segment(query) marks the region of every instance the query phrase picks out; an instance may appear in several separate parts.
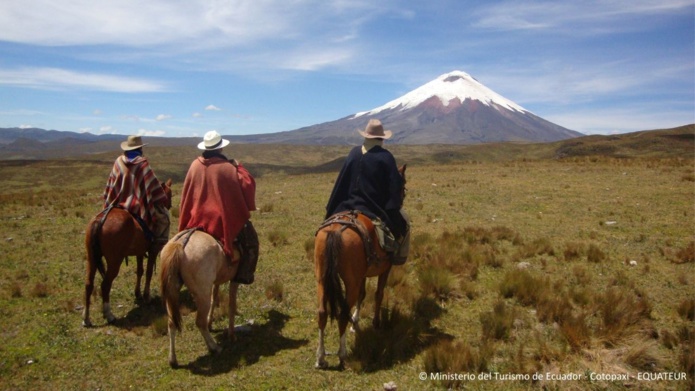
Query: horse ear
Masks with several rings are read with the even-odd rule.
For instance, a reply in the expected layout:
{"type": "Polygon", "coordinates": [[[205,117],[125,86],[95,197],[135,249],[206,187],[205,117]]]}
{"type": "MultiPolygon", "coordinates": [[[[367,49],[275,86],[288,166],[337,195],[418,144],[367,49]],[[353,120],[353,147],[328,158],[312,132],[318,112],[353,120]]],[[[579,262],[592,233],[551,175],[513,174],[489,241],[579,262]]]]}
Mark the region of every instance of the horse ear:
{"type": "Polygon", "coordinates": [[[172,179],[170,178],[169,178],[166,183],[167,188],[168,187],[171,187],[172,183],[172,179]]]}
{"type": "Polygon", "coordinates": [[[404,173],[405,174],[406,169],[407,167],[407,163],[405,164],[403,164],[399,170],[403,176],[404,173]]]}

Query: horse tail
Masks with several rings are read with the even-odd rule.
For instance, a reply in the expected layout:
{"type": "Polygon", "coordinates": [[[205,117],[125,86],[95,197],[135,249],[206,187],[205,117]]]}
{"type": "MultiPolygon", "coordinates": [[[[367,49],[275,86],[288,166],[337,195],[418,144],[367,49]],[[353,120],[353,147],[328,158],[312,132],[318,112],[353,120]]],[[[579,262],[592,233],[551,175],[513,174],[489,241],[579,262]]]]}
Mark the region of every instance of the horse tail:
{"type": "Polygon", "coordinates": [[[87,255],[89,264],[99,272],[103,279],[105,275],[105,270],[103,260],[103,256],[99,238],[101,231],[101,227],[103,223],[103,220],[94,219],[90,225],[90,230],[87,247],[87,255]]]}
{"type": "Polygon", "coordinates": [[[325,293],[327,298],[327,302],[331,319],[338,319],[346,322],[349,318],[349,310],[338,271],[338,262],[340,258],[342,250],[342,239],[340,230],[336,230],[327,232],[324,259],[326,263],[326,269],[323,277],[325,293]]]}
{"type": "Polygon", "coordinates": [[[179,292],[181,288],[182,282],[180,274],[180,265],[184,255],[184,246],[180,243],[176,241],[170,241],[165,245],[160,254],[161,262],[160,287],[162,296],[166,306],[169,317],[169,322],[173,324],[180,333],[181,331],[182,317],[180,312],[179,303],[179,292]]]}

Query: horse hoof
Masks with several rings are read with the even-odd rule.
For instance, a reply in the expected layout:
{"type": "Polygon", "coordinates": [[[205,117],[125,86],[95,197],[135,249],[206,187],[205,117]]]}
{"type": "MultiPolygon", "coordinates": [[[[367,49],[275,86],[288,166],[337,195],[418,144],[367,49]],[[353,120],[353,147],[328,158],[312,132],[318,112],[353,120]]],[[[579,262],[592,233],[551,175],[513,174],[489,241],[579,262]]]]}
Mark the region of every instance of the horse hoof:
{"type": "Polygon", "coordinates": [[[178,362],[176,361],[170,361],[169,364],[172,369],[178,369],[179,367],[178,362]]]}
{"type": "Polygon", "coordinates": [[[328,365],[327,361],[323,360],[318,360],[315,365],[315,369],[325,369],[329,366],[328,365]]]}
{"type": "Polygon", "coordinates": [[[90,320],[83,320],[82,325],[83,327],[88,328],[92,327],[92,324],[90,320]]]}

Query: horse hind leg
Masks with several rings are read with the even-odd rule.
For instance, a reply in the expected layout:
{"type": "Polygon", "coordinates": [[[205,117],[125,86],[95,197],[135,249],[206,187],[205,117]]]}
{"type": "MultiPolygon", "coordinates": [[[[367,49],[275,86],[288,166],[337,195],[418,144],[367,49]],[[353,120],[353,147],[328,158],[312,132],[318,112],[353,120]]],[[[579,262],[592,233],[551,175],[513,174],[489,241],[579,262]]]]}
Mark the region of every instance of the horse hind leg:
{"type": "Polygon", "coordinates": [[[212,314],[213,293],[214,289],[212,287],[206,291],[209,293],[206,295],[195,295],[197,308],[196,321],[196,325],[200,332],[208,348],[211,353],[219,353],[223,350],[216,342],[212,336],[209,329],[210,324],[209,319],[212,314]]]}
{"type": "Polygon", "coordinates": [[[155,267],[156,263],[156,258],[158,253],[151,249],[148,255],[148,260],[146,274],[145,279],[144,294],[143,299],[145,303],[150,303],[151,297],[150,292],[151,282],[155,267]]]}
{"type": "Polygon", "coordinates": [[[168,361],[171,368],[178,368],[178,363],[175,351],[175,346],[176,328],[171,321],[168,325],[169,345],[169,350],[168,361]]]}
{"type": "Polygon", "coordinates": [[[90,318],[91,297],[94,290],[94,282],[97,269],[89,262],[87,264],[87,274],[85,286],[85,305],[83,311],[83,320],[82,325],[85,327],[91,327],[92,325],[90,318]]]}
{"type": "Polygon", "coordinates": [[[373,327],[376,329],[380,328],[381,324],[381,308],[384,294],[384,290],[387,282],[390,271],[390,268],[387,270],[378,277],[377,288],[375,294],[375,299],[374,310],[375,312],[373,320],[373,327]]]}
{"type": "Polygon", "coordinates": [[[137,260],[136,277],[135,291],[134,292],[136,300],[141,300],[142,298],[141,287],[142,277],[144,273],[143,257],[141,256],[137,256],[136,259],[137,260]]]}
{"type": "Polygon", "coordinates": [[[122,258],[114,262],[108,262],[109,266],[108,266],[101,285],[102,298],[103,302],[103,306],[102,310],[104,318],[106,319],[109,324],[113,323],[116,319],[111,311],[110,302],[110,291],[112,287],[113,282],[117,276],[119,272],[122,260],[122,258]]]}
{"type": "Polygon", "coordinates": [[[361,285],[360,289],[360,293],[351,319],[352,324],[351,328],[351,332],[356,332],[359,328],[360,312],[363,301],[366,296],[366,278],[361,285]]]}
{"type": "Polygon", "coordinates": [[[326,309],[326,299],[323,293],[323,286],[319,283],[318,290],[319,303],[318,316],[318,345],[316,353],[317,360],[316,358],[315,369],[323,369],[327,368],[328,364],[325,358],[326,357],[326,353],[324,341],[324,333],[328,317],[328,313],[326,309]]]}

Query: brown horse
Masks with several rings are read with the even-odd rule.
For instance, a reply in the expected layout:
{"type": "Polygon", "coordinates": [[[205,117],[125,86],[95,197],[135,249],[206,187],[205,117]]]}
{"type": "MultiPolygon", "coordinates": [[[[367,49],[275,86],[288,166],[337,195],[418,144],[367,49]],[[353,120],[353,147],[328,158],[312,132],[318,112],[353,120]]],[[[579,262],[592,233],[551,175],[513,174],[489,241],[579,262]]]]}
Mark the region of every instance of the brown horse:
{"type": "MultiPolygon", "coordinates": [[[[315,274],[317,281],[319,339],[315,367],[321,369],[326,368],[328,364],[325,358],[324,331],[329,316],[338,320],[340,343],[338,354],[341,368],[347,356],[346,337],[345,332],[349,321],[356,330],[358,324],[361,304],[366,294],[365,286],[367,277],[379,276],[375,296],[373,327],[378,329],[381,321],[380,312],[385,286],[392,266],[388,254],[380,247],[374,225],[368,217],[361,213],[348,213],[334,216],[325,222],[315,236],[315,274]],[[349,312],[354,305],[356,310],[351,318],[349,312]],[[341,284],[341,279],[346,288],[344,293],[341,284]]],[[[405,184],[405,164],[399,170],[405,184]]],[[[405,185],[402,189],[402,199],[405,195],[405,185]]]]}
{"type": "MultiPolygon", "coordinates": [[[[148,260],[144,291],[144,302],[150,302],[150,284],[156,261],[161,245],[157,245],[147,238],[143,229],[136,219],[126,210],[114,207],[95,216],[87,225],[85,242],[87,253],[87,259],[85,293],[85,306],[83,312],[83,326],[88,327],[92,326],[90,318],[90,305],[96,272],[99,271],[103,278],[101,286],[103,316],[109,324],[116,320],[110,309],[110,291],[114,280],[118,275],[123,260],[128,256],[135,256],[137,260],[137,278],[135,290],[135,296],[139,299],[143,298],[140,287],[143,273],[143,258],[147,254],[148,260]],[[102,255],[106,260],[106,269],[102,261],[102,255]],[[108,213],[104,218],[103,213],[108,213]]],[[[165,206],[171,209],[171,178],[162,186],[167,198],[165,206]]]]}
{"type": "MultiPolygon", "coordinates": [[[[172,368],[178,367],[175,349],[175,338],[177,329],[181,333],[182,318],[179,307],[179,293],[182,283],[186,285],[194,299],[197,309],[196,324],[210,352],[219,353],[222,349],[215,341],[209,331],[213,321],[213,310],[217,305],[219,286],[234,279],[237,273],[239,262],[241,256],[238,247],[234,244],[234,262],[229,261],[217,240],[205,232],[192,229],[180,232],[163,247],[161,254],[161,264],[160,287],[168,315],[168,331],[170,342],[169,363],[172,368]]],[[[237,304],[236,302],[238,283],[230,282],[229,297],[229,324],[228,335],[232,341],[234,338],[234,326],[237,304]]]]}

